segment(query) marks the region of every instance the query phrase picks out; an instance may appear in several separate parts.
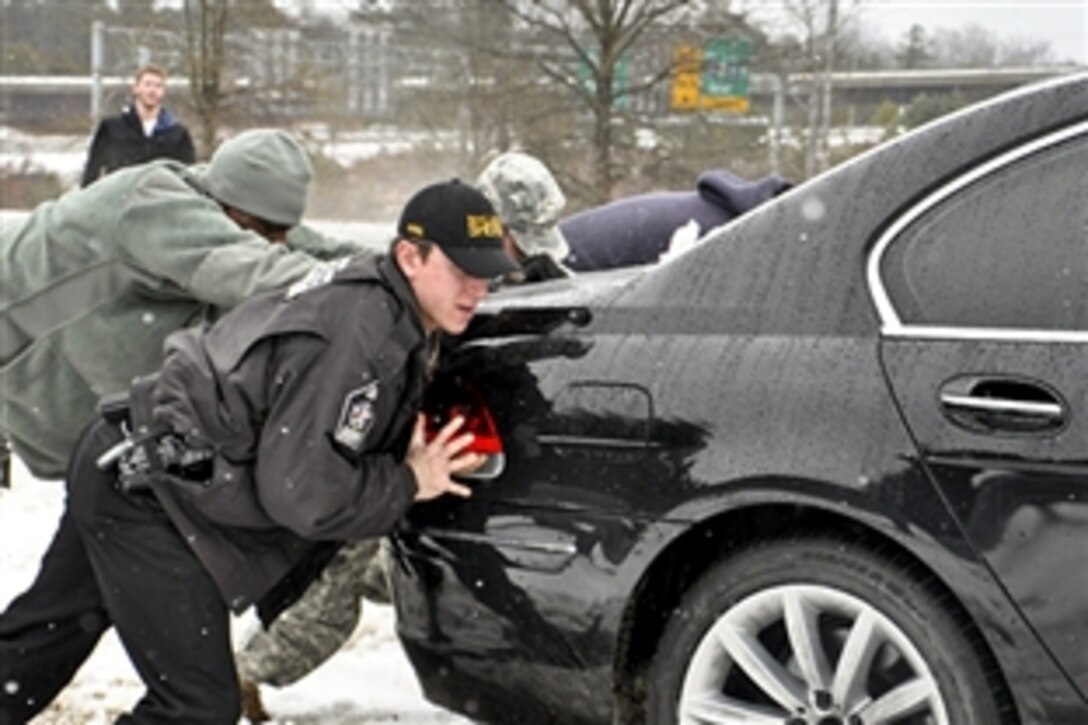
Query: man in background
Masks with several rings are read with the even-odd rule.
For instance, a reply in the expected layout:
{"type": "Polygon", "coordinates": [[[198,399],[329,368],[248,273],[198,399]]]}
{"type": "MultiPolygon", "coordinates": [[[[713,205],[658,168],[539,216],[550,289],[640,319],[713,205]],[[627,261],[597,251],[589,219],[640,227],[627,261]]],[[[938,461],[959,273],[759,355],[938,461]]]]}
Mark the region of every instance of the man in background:
{"type": "Polygon", "coordinates": [[[86,186],[99,178],[120,168],[162,158],[174,159],[188,165],[195,161],[195,152],[189,132],[163,105],[166,89],[166,72],[156,65],[145,65],[137,70],[132,88],[133,101],[121,114],[104,118],[99,124],[94,135],[80,185],[86,186]]]}

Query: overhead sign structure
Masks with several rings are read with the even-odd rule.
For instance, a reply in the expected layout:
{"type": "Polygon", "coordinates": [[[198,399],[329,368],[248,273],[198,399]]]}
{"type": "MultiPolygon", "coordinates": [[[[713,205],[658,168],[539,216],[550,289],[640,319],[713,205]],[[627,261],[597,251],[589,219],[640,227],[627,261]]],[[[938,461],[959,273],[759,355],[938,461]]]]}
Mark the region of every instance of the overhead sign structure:
{"type": "Polygon", "coordinates": [[[702,49],[686,44],[679,44],[675,49],[672,80],[670,91],[670,105],[673,111],[691,111],[698,110],[700,97],[700,75],[702,63],[702,49]]]}
{"type": "Polygon", "coordinates": [[[675,52],[673,78],[670,93],[671,108],[676,111],[717,110],[735,113],[746,113],[749,109],[749,66],[752,43],[747,40],[711,39],[702,48],[685,44],[678,45],[675,52]]]}

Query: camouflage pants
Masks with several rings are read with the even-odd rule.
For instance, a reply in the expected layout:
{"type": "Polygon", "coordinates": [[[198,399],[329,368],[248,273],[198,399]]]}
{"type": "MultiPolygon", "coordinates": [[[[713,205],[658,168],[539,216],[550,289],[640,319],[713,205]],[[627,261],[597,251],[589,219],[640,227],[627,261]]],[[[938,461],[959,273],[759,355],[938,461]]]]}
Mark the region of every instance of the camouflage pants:
{"type": "Polygon", "coordinates": [[[370,539],[345,545],[331,560],[318,579],[313,582],[299,600],[281,614],[268,629],[259,629],[245,642],[235,656],[239,675],[252,682],[280,687],[293,683],[315,669],[337,651],[352,634],[359,622],[363,597],[383,604],[389,602],[389,589],[380,539],[370,539]]]}

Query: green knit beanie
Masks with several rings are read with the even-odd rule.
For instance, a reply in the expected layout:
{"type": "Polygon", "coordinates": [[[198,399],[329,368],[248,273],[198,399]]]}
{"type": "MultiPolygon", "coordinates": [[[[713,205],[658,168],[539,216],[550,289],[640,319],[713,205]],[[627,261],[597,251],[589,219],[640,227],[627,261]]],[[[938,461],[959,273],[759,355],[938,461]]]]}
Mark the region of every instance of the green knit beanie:
{"type": "Polygon", "coordinates": [[[308,188],[312,175],[312,166],[304,149],[291,135],[281,130],[265,129],[252,129],[244,132],[226,141],[218,148],[204,172],[203,179],[209,194],[220,202],[267,221],[286,226],[296,226],[301,219],[306,205],[308,188]]]}

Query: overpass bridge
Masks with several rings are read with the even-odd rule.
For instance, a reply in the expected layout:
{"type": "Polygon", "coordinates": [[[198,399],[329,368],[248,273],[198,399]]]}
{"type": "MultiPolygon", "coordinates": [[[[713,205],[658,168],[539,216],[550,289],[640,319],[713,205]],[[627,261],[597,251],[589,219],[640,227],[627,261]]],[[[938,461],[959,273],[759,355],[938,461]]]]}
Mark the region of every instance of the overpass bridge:
{"type": "MultiPolygon", "coordinates": [[[[842,71],[831,74],[835,102],[875,106],[887,100],[904,105],[921,94],[934,95],[957,93],[969,101],[980,100],[1017,87],[1050,78],[1083,70],[1081,66],[1071,65],[1032,67],[895,70],[879,71],[842,71]]],[[[772,96],[784,80],[766,74],[753,74],[753,95],[758,99],[772,96]]],[[[823,75],[792,74],[784,78],[785,87],[792,92],[806,92],[815,83],[823,83],[823,75]]]]}
{"type": "MultiPolygon", "coordinates": [[[[836,106],[851,105],[862,109],[877,106],[887,100],[903,105],[921,94],[936,95],[958,93],[967,101],[978,100],[1019,86],[1084,69],[1074,65],[1015,68],[899,70],[891,71],[845,71],[832,74],[833,102],[836,106]]],[[[91,129],[96,121],[92,116],[92,108],[99,108],[103,114],[117,112],[126,100],[131,81],[129,76],[22,76],[0,75],[0,124],[39,128],[91,129]]],[[[823,76],[806,74],[775,75],[752,73],[750,89],[753,113],[772,108],[776,94],[806,97],[813,83],[822,83],[823,76]]],[[[187,78],[172,75],[168,83],[168,104],[187,115],[189,90],[187,78]]],[[[666,90],[638,104],[639,110],[653,114],[670,114],[666,90]]],[[[396,78],[389,80],[391,98],[398,93],[396,78]]],[[[359,120],[371,120],[365,111],[360,111],[359,120]]]]}

